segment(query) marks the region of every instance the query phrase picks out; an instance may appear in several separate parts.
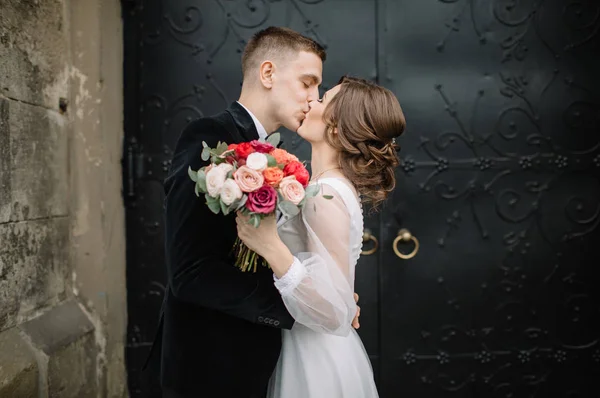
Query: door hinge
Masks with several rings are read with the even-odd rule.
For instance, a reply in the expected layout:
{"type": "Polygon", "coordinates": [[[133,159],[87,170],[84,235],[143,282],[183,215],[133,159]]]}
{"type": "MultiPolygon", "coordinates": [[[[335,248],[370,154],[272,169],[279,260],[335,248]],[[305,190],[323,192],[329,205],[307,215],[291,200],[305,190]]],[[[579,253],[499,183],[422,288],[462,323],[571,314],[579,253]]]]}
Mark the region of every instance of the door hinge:
{"type": "Polygon", "coordinates": [[[132,201],[136,199],[136,183],[144,174],[144,157],[136,138],[132,137],[128,143],[125,152],[125,162],[124,167],[126,171],[124,182],[124,189],[125,199],[132,201]]]}

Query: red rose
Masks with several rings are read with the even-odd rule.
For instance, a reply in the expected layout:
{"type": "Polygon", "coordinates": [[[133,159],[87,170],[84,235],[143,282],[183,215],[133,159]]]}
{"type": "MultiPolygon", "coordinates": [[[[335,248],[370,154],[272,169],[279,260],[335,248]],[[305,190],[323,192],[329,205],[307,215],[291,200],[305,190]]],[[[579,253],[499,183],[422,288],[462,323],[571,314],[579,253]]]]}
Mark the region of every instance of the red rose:
{"type": "Polygon", "coordinates": [[[257,140],[254,140],[250,142],[251,146],[254,148],[256,152],[267,154],[271,152],[275,148],[269,143],[262,143],[257,140]]]}
{"type": "Polygon", "coordinates": [[[236,146],[235,151],[239,159],[243,159],[245,160],[248,156],[250,154],[256,152],[250,143],[245,142],[236,146]]]}
{"type": "Polygon", "coordinates": [[[305,188],[307,186],[310,177],[308,172],[304,165],[298,161],[293,161],[285,166],[284,171],[285,176],[291,176],[291,175],[295,176],[296,180],[302,184],[305,188]]]}
{"type": "Polygon", "coordinates": [[[232,144],[229,144],[227,149],[228,151],[231,150],[235,150],[238,145],[239,144],[234,143],[230,143],[232,144]]]}
{"type": "Polygon", "coordinates": [[[276,190],[272,187],[268,185],[264,185],[257,190],[253,192],[248,193],[248,199],[246,203],[246,207],[252,212],[262,214],[270,214],[275,210],[277,198],[277,194],[276,190]]]}

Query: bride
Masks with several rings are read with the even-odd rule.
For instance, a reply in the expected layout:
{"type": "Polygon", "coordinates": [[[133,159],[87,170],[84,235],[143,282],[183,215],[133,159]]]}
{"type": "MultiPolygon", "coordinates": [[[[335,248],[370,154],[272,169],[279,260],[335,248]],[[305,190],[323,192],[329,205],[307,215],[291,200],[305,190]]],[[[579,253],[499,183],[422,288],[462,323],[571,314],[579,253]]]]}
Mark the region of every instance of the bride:
{"type": "Polygon", "coordinates": [[[308,199],[300,214],[288,220],[282,218],[277,224],[274,216],[265,218],[258,228],[252,227],[240,213],[237,218],[238,235],[247,246],[266,259],[274,273],[274,282],[288,310],[296,321],[292,329],[282,331],[282,351],[269,385],[269,398],[372,398],[378,396],[369,359],[360,338],[351,325],[357,309],[353,295],[355,267],[360,254],[363,230],[362,202],[376,209],[395,186],[394,168],[398,165],[395,138],[402,134],[405,127],[404,115],[396,98],[389,90],[362,79],[343,77],[338,85],[327,91],[321,100],[313,101],[298,134],[311,144],[312,184],[320,184],[320,192],[316,197],[308,199]]]}

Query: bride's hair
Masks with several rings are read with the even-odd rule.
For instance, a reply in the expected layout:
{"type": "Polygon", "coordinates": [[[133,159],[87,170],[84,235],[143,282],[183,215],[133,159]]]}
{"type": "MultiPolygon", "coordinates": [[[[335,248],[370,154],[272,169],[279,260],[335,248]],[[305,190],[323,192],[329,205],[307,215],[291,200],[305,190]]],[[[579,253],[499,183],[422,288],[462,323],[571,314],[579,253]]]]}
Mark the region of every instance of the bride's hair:
{"type": "Polygon", "coordinates": [[[325,138],[329,145],[340,151],[340,166],[345,176],[353,183],[364,202],[369,204],[375,210],[395,187],[395,169],[399,164],[397,152],[399,148],[395,142],[395,138],[401,135],[405,128],[405,119],[398,100],[390,90],[363,79],[344,76],[339,81],[340,89],[327,106],[323,115],[323,120],[327,126],[325,138]],[[337,134],[332,133],[337,129],[337,134]]]}

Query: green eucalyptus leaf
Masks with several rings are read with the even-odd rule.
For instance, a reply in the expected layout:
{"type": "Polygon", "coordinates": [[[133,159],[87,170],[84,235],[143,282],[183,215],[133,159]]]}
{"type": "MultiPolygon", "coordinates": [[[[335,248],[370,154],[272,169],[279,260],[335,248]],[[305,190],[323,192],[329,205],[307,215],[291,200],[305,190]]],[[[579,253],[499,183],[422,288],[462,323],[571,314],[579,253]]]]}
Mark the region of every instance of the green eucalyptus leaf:
{"type": "Polygon", "coordinates": [[[315,197],[319,191],[320,189],[319,185],[317,184],[313,184],[306,187],[305,191],[305,195],[308,197],[315,197]]]}
{"type": "Polygon", "coordinates": [[[260,226],[261,216],[255,213],[251,215],[250,219],[250,223],[256,228],[257,228],[260,226]]]}
{"type": "Polygon", "coordinates": [[[195,182],[197,181],[197,172],[193,171],[191,168],[191,166],[189,166],[188,169],[188,174],[191,180],[195,182]]]}
{"type": "Polygon", "coordinates": [[[219,156],[220,155],[224,153],[227,149],[228,147],[227,143],[223,143],[219,142],[215,151],[215,154],[219,156]]]}
{"type": "Polygon", "coordinates": [[[207,192],[206,179],[206,175],[205,171],[201,169],[197,173],[197,184],[201,192],[205,193],[207,192]]]}
{"type": "Polygon", "coordinates": [[[226,159],[220,156],[213,156],[213,160],[212,161],[215,165],[219,165],[219,164],[227,162],[226,161],[226,159]]]}
{"type": "Polygon", "coordinates": [[[333,196],[331,195],[323,195],[322,197],[325,199],[329,200],[333,199],[333,196]]]}
{"type": "Polygon", "coordinates": [[[224,215],[228,215],[230,211],[230,207],[225,204],[222,200],[219,200],[220,208],[223,214],[224,215]]]}
{"type": "Polygon", "coordinates": [[[267,137],[267,142],[274,146],[274,147],[278,147],[276,146],[279,145],[280,141],[280,133],[277,132],[272,134],[267,137]]]}
{"type": "Polygon", "coordinates": [[[206,202],[210,210],[215,214],[219,214],[220,208],[220,201],[218,198],[214,198],[212,197],[208,194],[205,195],[206,201],[206,202]]]}
{"type": "Polygon", "coordinates": [[[300,210],[299,210],[298,206],[287,200],[285,200],[279,203],[279,207],[283,214],[287,215],[288,216],[293,217],[299,214],[300,210]]]}
{"type": "Polygon", "coordinates": [[[199,198],[200,194],[199,187],[198,183],[196,183],[194,189],[196,196],[198,196],[199,198]]]}
{"type": "Polygon", "coordinates": [[[236,210],[239,210],[244,207],[248,199],[248,196],[244,194],[238,203],[237,202],[236,210]]]}
{"type": "Polygon", "coordinates": [[[211,151],[209,147],[205,146],[202,151],[201,155],[201,159],[204,161],[208,161],[211,155],[211,151]]]}
{"type": "Polygon", "coordinates": [[[265,154],[267,158],[268,162],[268,167],[274,167],[278,166],[278,164],[274,157],[272,155],[266,154],[265,154]]]}

